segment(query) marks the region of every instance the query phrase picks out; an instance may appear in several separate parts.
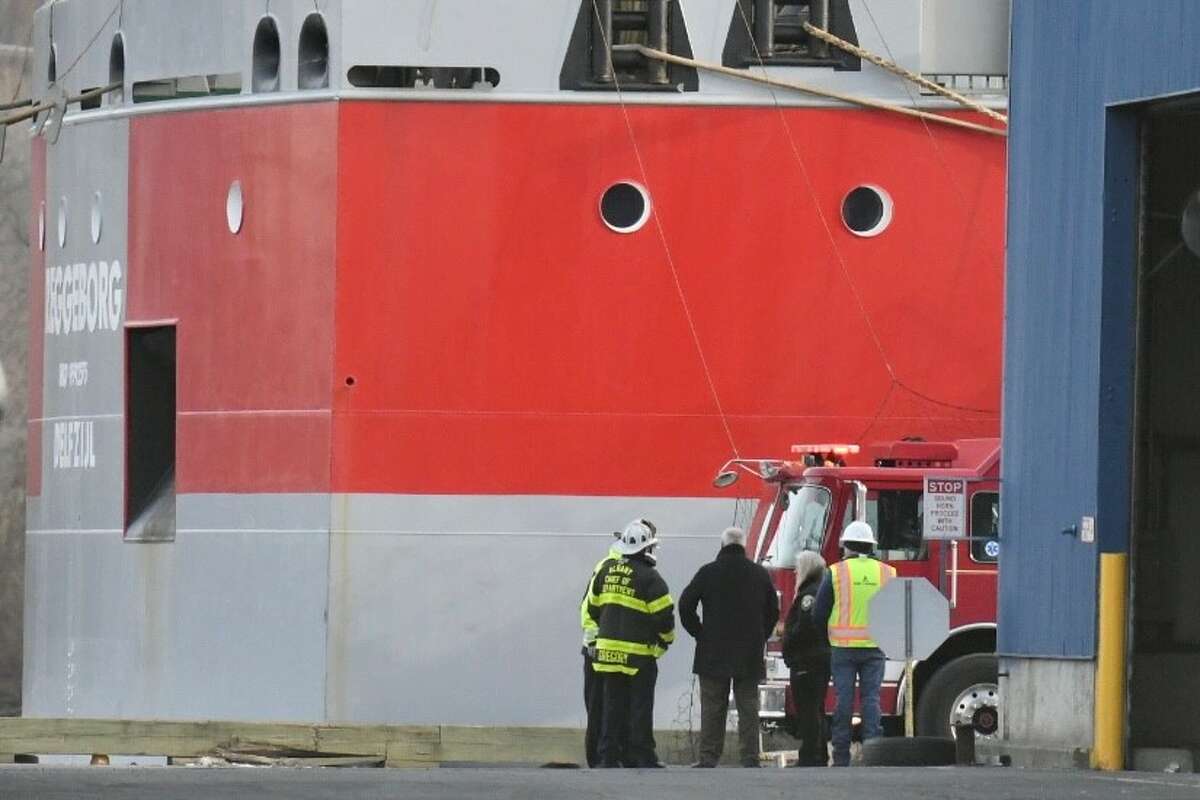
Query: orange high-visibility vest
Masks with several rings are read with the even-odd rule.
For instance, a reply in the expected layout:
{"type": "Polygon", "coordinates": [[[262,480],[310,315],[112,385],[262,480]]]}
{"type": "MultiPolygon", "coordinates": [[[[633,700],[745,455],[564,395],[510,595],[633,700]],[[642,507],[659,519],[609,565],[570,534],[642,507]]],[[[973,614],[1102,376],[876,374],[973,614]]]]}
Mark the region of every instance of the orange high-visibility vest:
{"type": "Polygon", "coordinates": [[[853,557],[834,564],[830,567],[834,596],[834,601],[828,621],[828,636],[830,644],[835,647],[875,648],[877,644],[871,637],[868,629],[870,600],[890,579],[896,576],[896,569],[870,557],[853,557]]]}

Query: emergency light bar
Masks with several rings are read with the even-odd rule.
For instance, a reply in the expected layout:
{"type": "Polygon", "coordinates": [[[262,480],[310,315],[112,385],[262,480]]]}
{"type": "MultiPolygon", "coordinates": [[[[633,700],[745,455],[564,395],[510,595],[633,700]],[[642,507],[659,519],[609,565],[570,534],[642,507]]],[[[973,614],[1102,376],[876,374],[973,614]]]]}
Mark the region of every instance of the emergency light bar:
{"type": "Polygon", "coordinates": [[[831,453],[838,456],[853,455],[860,453],[860,446],[853,444],[796,444],[791,446],[791,452],[795,454],[818,454],[831,453]]]}

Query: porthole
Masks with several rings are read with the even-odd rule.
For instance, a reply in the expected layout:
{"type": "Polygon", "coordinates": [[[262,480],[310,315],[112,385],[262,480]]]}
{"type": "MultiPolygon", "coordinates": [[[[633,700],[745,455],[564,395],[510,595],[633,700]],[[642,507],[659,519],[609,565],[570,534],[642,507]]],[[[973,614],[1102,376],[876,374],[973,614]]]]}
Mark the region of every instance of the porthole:
{"type": "Polygon", "coordinates": [[[639,230],[648,220],[651,210],[651,202],[646,190],[640,185],[630,182],[618,182],[609,187],[602,196],[600,203],[600,214],[605,225],[614,232],[627,234],[639,230]]]}
{"type": "Polygon", "coordinates": [[[255,93],[279,91],[280,86],[280,44],[278,28],[273,17],[265,16],[259,22],[254,36],[252,62],[252,88],[255,93]]]}
{"type": "Polygon", "coordinates": [[[98,244],[100,240],[102,231],[102,198],[101,193],[97,191],[93,195],[90,218],[90,229],[91,239],[93,243],[98,244]]]}
{"type": "Polygon", "coordinates": [[[863,237],[872,237],[880,234],[888,227],[892,219],[893,209],[892,200],[886,191],[875,185],[861,185],[850,191],[843,200],[842,209],[842,220],[848,230],[855,235],[863,237]]]}
{"type": "Polygon", "coordinates": [[[305,18],[300,31],[298,54],[299,58],[298,71],[298,87],[303,90],[323,89],[329,87],[329,47],[328,34],[323,16],[319,13],[311,13],[305,18]]]}
{"type": "Polygon", "coordinates": [[[68,202],[65,196],[59,199],[60,201],[57,224],[57,238],[60,250],[65,247],[67,236],[67,224],[68,202]]]}
{"type": "Polygon", "coordinates": [[[244,201],[242,187],[240,181],[235,180],[230,186],[227,195],[226,210],[228,230],[233,234],[238,234],[243,224],[244,210],[244,201]]]}

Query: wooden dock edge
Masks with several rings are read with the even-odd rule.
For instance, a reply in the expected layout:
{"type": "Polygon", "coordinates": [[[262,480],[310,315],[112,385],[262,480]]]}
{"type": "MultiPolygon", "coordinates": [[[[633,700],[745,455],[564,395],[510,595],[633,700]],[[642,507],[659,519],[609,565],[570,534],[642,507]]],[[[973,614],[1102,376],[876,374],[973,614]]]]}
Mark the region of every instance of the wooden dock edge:
{"type": "MultiPolygon", "coordinates": [[[[387,767],[435,767],[445,764],[584,764],[583,731],[576,728],[282,723],[223,721],[176,721],[22,717],[0,719],[0,763],[20,754],[109,754],[168,757],[172,759],[195,758],[223,749],[252,746],[305,752],[315,757],[366,756],[381,758],[387,767]]],[[[656,731],[660,754],[692,752],[688,732],[683,730],[656,731]]]]}

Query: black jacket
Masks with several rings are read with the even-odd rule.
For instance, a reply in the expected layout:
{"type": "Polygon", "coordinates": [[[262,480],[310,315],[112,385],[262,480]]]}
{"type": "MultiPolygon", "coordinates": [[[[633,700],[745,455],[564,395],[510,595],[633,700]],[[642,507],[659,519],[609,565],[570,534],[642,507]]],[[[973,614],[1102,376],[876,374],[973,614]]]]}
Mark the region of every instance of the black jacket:
{"type": "Polygon", "coordinates": [[[597,623],[596,657],[592,664],[593,671],[636,674],[640,668],[662,656],[674,638],[674,605],[666,584],[651,562],[641,554],[603,561],[593,579],[587,601],[588,615],[597,623]]]}
{"type": "Polygon", "coordinates": [[[815,612],[817,595],[822,583],[824,571],[800,585],[788,614],[784,627],[782,654],[785,662],[791,669],[802,669],[816,662],[828,661],[830,657],[830,647],[827,634],[827,619],[821,619],[815,612]]]}
{"type": "Polygon", "coordinates": [[[692,671],[701,676],[719,678],[765,678],[763,648],[779,616],[778,596],[766,570],[746,557],[744,548],[738,544],[723,547],[715,560],[701,567],[680,597],[679,612],[682,625],[697,641],[692,671]],[[697,613],[697,605],[703,606],[703,623],[697,613]]]}

